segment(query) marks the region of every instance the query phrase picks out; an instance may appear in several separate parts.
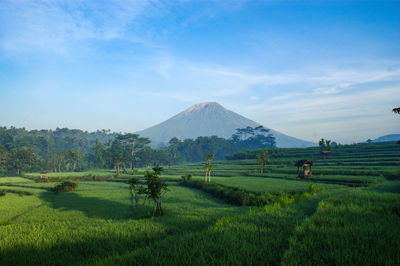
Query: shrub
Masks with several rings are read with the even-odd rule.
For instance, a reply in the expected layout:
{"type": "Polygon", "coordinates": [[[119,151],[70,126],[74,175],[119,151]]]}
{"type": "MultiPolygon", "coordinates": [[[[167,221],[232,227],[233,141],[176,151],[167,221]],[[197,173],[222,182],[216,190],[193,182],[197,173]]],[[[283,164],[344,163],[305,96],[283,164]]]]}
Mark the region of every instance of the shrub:
{"type": "Polygon", "coordinates": [[[4,191],[0,191],[0,197],[3,196],[7,195],[6,194],[6,192],[4,191]]]}
{"type": "Polygon", "coordinates": [[[134,190],[135,190],[136,185],[140,182],[139,181],[137,178],[133,177],[131,178],[129,178],[128,181],[129,184],[131,189],[134,190]]]}
{"type": "Polygon", "coordinates": [[[187,182],[191,180],[192,175],[190,174],[186,174],[188,175],[181,176],[183,182],[187,182]]]}
{"type": "Polygon", "coordinates": [[[75,191],[78,185],[78,183],[70,181],[65,181],[55,186],[54,189],[57,193],[62,192],[70,192],[75,191]]]}

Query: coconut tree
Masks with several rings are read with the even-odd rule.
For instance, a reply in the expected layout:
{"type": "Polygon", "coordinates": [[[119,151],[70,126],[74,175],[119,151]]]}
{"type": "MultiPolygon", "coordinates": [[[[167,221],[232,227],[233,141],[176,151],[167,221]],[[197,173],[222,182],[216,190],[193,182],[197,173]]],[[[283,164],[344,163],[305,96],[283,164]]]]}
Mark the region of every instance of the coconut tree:
{"type": "Polygon", "coordinates": [[[205,155],[206,161],[205,167],[206,169],[205,183],[207,183],[207,179],[208,177],[208,182],[210,182],[211,181],[210,176],[211,176],[211,172],[213,169],[213,164],[211,162],[214,157],[214,154],[212,153],[208,153],[205,155]]]}

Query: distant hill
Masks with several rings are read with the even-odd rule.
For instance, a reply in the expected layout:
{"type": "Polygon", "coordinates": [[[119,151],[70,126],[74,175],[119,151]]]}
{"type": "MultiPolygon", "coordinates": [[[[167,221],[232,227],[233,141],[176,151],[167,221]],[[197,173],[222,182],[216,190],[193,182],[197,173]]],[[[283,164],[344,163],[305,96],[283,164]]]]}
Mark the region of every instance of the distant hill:
{"type": "MultiPolygon", "coordinates": [[[[226,109],[216,102],[205,102],[194,105],[186,110],[161,123],[141,131],[136,132],[142,136],[150,138],[154,144],[167,143],[171,138],[176,137],[182,140],[188,138],[196,138],[199,136],[210,136],[214,135],[219,137],[228,138],[234,133],[236,128],[243,128],[248,126],[255,127],[261,125],[236,113],[226,109]]],[[[289,136],[272,129],[271,132],[276,138],[277,147],[305,147],[316,146],[316,144],[289,136]]]]}
{"type": "Polygon", "coordinates": [[[400,139],[400,134],[388,134],[390,135],[385,135],[377,138],[371,141],[374,142],[386,142],[399,141],[400,139]]]}

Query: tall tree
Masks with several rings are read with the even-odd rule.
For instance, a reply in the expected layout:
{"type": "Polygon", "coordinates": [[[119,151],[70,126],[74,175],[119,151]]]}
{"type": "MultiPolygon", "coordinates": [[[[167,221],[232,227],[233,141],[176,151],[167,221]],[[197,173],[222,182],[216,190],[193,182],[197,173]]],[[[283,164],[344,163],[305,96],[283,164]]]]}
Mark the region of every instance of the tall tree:
{"type": "Polygon", "coordinates": [[[211,182],[211,177],[210,179],[211,173],[213,169],[212,159],[214,158],[214,154],[213,153],[209,153],[205,155],[206,161],[205,168],[206,170],[205,183],[210,182],[211,182]]]}
{"type": "Polygon", "coordinates": [[[113,161],[115,164],[117,171],[117,177],[119,177],[120,171],[120,163],[123,158],[124,153],[123,152],[123,147],[119,139],[117,137],[112,143],[110,148],[113,160],[113,161]]]}
{"type": "Polygon", "coordinates": [[[126,153],[130,156],[126,156],[129,158],[127,158],[130,165],[130,169],[133,169],[134,160],[135,150],[135,140],[136,142],[139,138],[139,134],[127,133],[126,133],[123,135],[119,134],[117,138],[124,143],[128,142],[129,143],[131,144],[130,151],[130,152],[126,153]]]}
{"type": "Polygon", "coordinates": [[[60,149],[56,150],[52,150],[48,159],[48,163],[52,168],[54,172],[61,172],[61,169],[65,168],[65,165],[67,161],[67,150],[63,150],[60,149]]]}
{"type": "Polygon", "coordinates": [[[175,163],[179,162],[178,153],[178,147],[182,142],[177,138],[175,137],[169,140],[169,145],[170,145],[168,149],[169,149],[171,160],[173,164],[177,164],[175,163]]]}
{"type": "Polygon", "coordinates": [[[76,149],[71,149],[66,151],[66,158],[70,164],[71,165],[71,169],[72,171],[76,171],[78,165],[78,163],[79,165],[83,158],[83,156],[80,150],[76,149]]]}
{"type": "Polygon", "coordinates": [[[17,173],[15,174],[20,174],[22,170],[23,171],[39,170],[40,166],[40,157],[29,148],[27,147],[24,147],[20,148],[15,148],[11,150],[8,159],[7,163],[9,170],[13,170],[17,173]]]}
{"type": "Polygon", "coordinates": [[[107,157],[107,151],[105,145],[102,143],[97,139],[96,138],[95,147],[94,145],[95,161],[95,166],[98,168],[103,168],[107,167],[106,161],[107,161],[106,155],[107,157]]]}
{"type": "Polygon", "coordinates": [[[6,150],[4,146],[0,144],[0,176],[5,174],[7,171],[7,159],[8,155],[6,150]]]}
{"type": "Polygon", "coordinates": [[[268,160],[268,154],[267,150],[263,149],[265,150],[262,150],[261,154],[257,154],[257,156],[256,157],[258,162],[260,166],[260,173],[264,173],[265,172],[265,168],[268,160]]]}

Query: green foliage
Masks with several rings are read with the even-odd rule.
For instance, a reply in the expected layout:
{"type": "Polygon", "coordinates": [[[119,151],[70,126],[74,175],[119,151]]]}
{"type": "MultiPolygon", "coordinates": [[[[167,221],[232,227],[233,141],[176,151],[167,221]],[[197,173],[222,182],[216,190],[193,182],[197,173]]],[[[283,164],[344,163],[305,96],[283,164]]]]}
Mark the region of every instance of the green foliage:
{"type": "Polygon", "coordinates": [[[260,173],[264,173],[266,164],[267,164],[268,158],[268,151],[264,149],[265,150],[262,150],[261,154],[257,154],[257,159],[258,163],[260,166],[260,173]]]}
{"type": "Polygon", "coordinates": [[[181,176],[182,182],[187,182],[191,180],[192,176],[191,174],[189,174],[181,176]]]}
{"type": "Polygon", "coordinates": [[[7,162],[7,166],[10,171],[14,173],[19,175],[22,171],[34,171],[40,169],[41,161],[40,157],[36,154],[31,149],[27,147],[22,147],[24,148],[15,148],[11,150],[8,156],[7,162]]]}
{"type": "Polygon", "coordinates": [[[248,150],[253,149],[274,148],[276,145],[275,137],[270,133],[270,129],[267,129],[262,126],[258,126],[254,128],[248,126],[245,128],[237,128],[235,134],[232,135],[231,140],[235,145],[237,150],[242,149],[246,149],[248,150]]]}
{"type": "Polygon", "coordinates": [[[138,187],[139,181],[140,180],[134,177],[132,177],[128,179],[128,183],[130,188],[132,200],[132,203],[134,199],[135,203],[135,207],[137,208],[139,200],[138,195],[138,193],[140,189],[140,187],[138,187]]]}
{"type": "Polygon", "coordinates": [[[57,193],[64,192],[71,192],[75,191],[78,186],[78,183],[70,181],[65,181],[60,184],[57,184],[54,188],[54,189],[57,193]]]}
{"type": "Polygon", "coordinates": [[[161,202],[161,198],[164,193],[168,191],[167,185],[164,181],[160,179],[160,175],[162,171],[162,167],[156,167],[158,166],[154,167],[153,166],[153,171],[147,171],[144,176],[147,187],[142,187],[144,186],[139,187],[138,192],[140,194],[144,194],[146,198],[151,199],[153,200],[154,204],[154,208],[152,216],[153,218],[157,211],[158,211],[161,216],[163,213],[161,202]]]}
{"type": "Polygon", "coordinates": [[[275,138],[269,133],[269,129],[259,126],[260,127],[253,128],[249,127],[241,129],[237,129],[237,132],[229,139],[220,138],[215,136],[206,137],[202,136],[195,139],[186,139],[182,141],[177,138],[172,138],[169,142],[168,149],[172,163],[175,164],[190,162],[199,162],[203,159],[203,155],[206,154],[213,153],[216,160],[223,160],[228,155],[236,152],[242,149],[251,149],[270,148],[275,147],[275,138]]]}
{"type": "Polygon", "coordinates": [[[8,155],[6,150],[4,146],[0,144],[0,176],[2,176],[6,174],[7,172],[7,159],[8,155]]]}
{"type": "Polygon", "coordinates": [[[128,179],[128,183],[130,186],[130,188],[134,190],[138,184],[139,182],[139,180],[137,178],[133,177],[128,179]]]}

